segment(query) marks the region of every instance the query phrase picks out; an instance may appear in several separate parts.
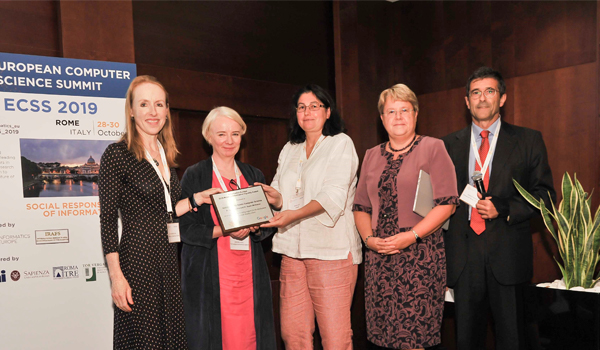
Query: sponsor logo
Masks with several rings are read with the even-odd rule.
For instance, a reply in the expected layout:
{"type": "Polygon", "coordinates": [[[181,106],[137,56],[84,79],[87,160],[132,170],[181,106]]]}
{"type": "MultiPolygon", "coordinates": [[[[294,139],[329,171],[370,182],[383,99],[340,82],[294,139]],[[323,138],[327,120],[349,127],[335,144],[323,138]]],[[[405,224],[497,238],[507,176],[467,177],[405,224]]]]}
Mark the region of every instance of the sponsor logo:
{"type": "Polygon", "coordinates": [[[0,235],[0,245],[11,244],[15,244],[19,243],[19,240],[26,239],[28,239],[32,236],[29,234],[2,234],[4,235],[0,235]]]}
{"type": "Polygon", "coordinates": [[[0,283],[6,282],[6,271],[4,270],[0,270],[0,283]]]}
{"type": "Polygon", "coordinates": [[[12,280],[16,282],[17,281],[20,279],[21,275],[19,271],[15,270],[11,272],[10,276],[12,280]]]}
{"type": "Polygon", "coordinates": [[[92,282],[97,280],[97,275],[103,273],[107,273],[108,271],[107,267],[106,267],[105,263],[92,263],[90,264],[83,264],[84,273],[85,279],[86,277],[86,282],[92,282]]]}
{"type": "Polygon", "coordinates": [[[67,265],[65,266],[61,266],[53,267],[53,277],[55,280],[58,279],[66,279],[79,278],[79,270],[78,266],[74,265],[67,265]]]}
{"type": "Polygon", "coordinates": [[[84,271],[86,279],[86,282],[89,282],[96,281],[96,267],[84,267],[84,271]]]}
{"type": "Polygon", "coordinates": [[[35,239],[37,245],[50,244],[65,243],[69,243],[69,229],[53,229],[49,230],[35,230],[35,239]]]}
{"type": "Polygon", "coordinates": [[[24,279],[39,278],[45,278],[50,277],[50,273],[49,270],[32,270],[30,271],[23,271],[22,275],[24,279]]]}

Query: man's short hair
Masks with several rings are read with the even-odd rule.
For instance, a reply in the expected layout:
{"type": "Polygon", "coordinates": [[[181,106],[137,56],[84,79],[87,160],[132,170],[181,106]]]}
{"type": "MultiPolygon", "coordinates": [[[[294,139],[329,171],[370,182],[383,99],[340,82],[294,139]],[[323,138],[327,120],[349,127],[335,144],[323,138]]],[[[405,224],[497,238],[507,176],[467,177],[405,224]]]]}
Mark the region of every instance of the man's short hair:
{"type": "Polygon", "coordinates": [[[468,98],[470,91],[470,86],[472,81],[487,78],[492,78],[497,80],[500,97],[506,93],[506,86],[503,78],[501,74],[497,71],[487,66],[483,66],[474,71],[474,72],[469,78],[466,85],[466,95],[468,98]]]}

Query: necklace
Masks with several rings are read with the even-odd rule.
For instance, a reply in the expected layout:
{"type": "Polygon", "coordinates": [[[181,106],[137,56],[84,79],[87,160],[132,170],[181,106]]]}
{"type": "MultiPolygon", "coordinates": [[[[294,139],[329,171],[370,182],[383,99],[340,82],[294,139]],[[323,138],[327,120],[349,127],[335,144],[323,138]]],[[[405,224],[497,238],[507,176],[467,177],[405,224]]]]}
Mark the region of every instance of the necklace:
{"type": "Polygon", "coordinates": [[[160,162],[156,159],[160,157],[160,154],[157,150],[156,154],[157,152],[157,157],[154,157],[153,155],[149,153],[150,156],[157,167],[160,167],[159,163],[160,162]]]}
{"type": "Polygon", "coordinates": [[[416,136],[416,132],[413,138],[410,143],[406,146],[402,148],[397,150],[393,148],[392,147],[390,142],[388,140],[388,147],[389,147],[391,151],[396,152],[400,152],[405,150],[411,146],[415,140],[417,135],[416,136]]]}

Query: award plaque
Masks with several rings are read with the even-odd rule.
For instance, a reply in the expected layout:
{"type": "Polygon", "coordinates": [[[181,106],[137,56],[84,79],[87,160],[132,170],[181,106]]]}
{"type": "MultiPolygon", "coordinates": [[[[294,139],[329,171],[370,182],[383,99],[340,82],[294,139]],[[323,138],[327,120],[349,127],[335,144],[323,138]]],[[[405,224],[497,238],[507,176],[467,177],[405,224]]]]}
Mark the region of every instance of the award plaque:
{"type": "Polygon", "coordinates": [[[210,196],[213,205],[221,228],[224,233],[230,233],[245,228],[259,225],[267,222],[273,217],[273,213],[266,197],[266,194],[261,186],[254,186],[246,188],[214,194],[210,196]]]}

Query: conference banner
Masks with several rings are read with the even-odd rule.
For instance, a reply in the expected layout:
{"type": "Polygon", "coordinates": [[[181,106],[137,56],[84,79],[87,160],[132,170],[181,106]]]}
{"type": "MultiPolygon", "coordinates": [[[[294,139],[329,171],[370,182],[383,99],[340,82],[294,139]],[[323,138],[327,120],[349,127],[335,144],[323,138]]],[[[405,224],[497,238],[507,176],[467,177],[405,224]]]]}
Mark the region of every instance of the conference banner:
{"type": "Polygon", "coordinates": [[[0,349],[111,349],[113,316],[109,277],[101,245],[99,218],[98,178],[101,156],[107,146],[120,138],[125,129],[124,107],[126,90],[136,74],[136,66],[131,64],[0,53],[0,315],[0,349]]]}

